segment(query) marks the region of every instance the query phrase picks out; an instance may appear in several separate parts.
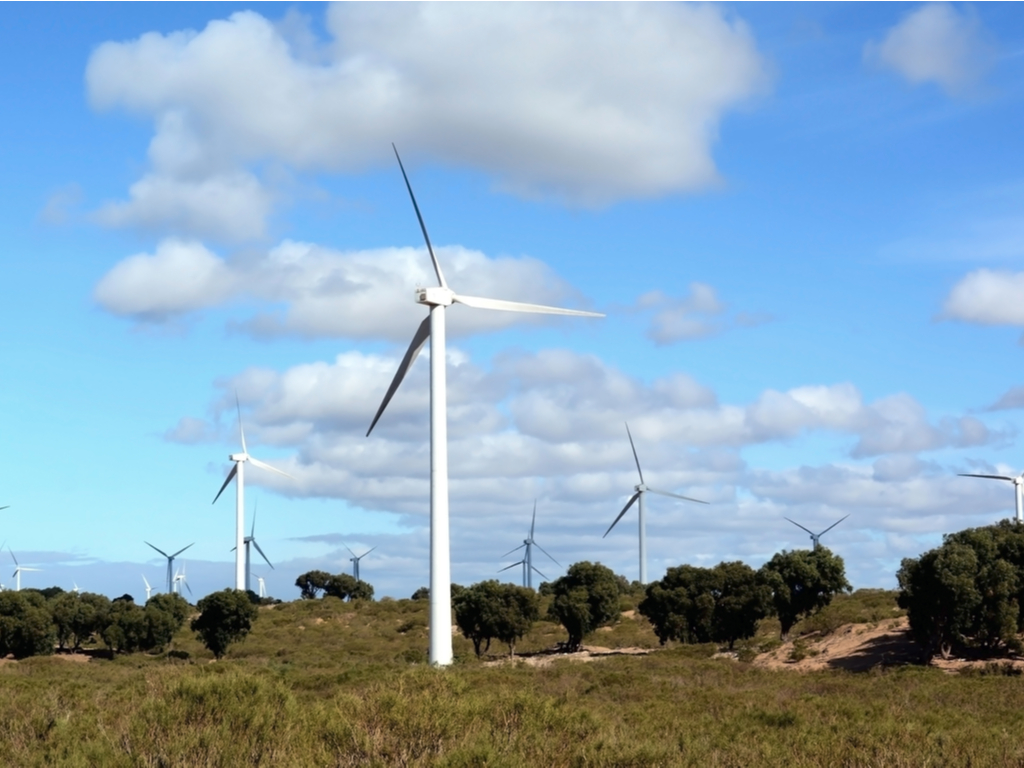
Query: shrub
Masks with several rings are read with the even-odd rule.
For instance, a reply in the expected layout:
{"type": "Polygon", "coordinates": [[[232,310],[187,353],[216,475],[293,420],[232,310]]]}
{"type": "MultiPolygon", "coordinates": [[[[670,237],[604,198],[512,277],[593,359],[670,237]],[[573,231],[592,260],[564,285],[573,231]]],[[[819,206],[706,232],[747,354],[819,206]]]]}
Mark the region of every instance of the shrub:
{"type": "Polygon", "coordinates": [[[250,630],[253,622],[258,617],[258,609],[248,599],[244,591],[231,589],[226,589],[211,594],[199,601],[198,606],[201,614],[191,622],[191,629],[196,632],[204,644],[218,659],[223,657],[229,645],[244,638],[250,630]]]}

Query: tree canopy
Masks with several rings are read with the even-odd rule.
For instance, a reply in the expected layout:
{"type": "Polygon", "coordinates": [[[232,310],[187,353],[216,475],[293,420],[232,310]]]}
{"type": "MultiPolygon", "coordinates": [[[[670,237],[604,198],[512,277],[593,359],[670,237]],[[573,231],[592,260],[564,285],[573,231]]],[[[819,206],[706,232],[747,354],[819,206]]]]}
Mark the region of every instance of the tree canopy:
{"type": "Polygon", "coordinates": [[[584,636],[601,626],[615,622],[619,615],[619,580],[611,570],[602,564],[582,561],[569,567],[566,575],[551,583],[551,590],[554,597],[548,613],[568,631],[567,651],[573,652],[579,650],[584,636]]]}
{"type": "Polygon", "coordinates": [[[823,545],[811,550],[782,551],[773,556],[761,569],[765,579],[773,591],[773,605],[781,625],[782,638],[787,639],[792,626],[802,617],[813,613],[829,605],[835,595],[852,589],[846,579],[843,560],[823,545]]]}
{"type": "Polygon", "coordinates": [[[481,645],[486,643],[485,651],[493,638],[508,645],[510,656],[514,656],[515,643],[528,632],[533,622],[539,618],[539,596],[531,589],[492,580],[488,580],[460,590],[452,599],[457,624],[464,636],[472,641],[477,656],[482,655],[481,645]]]}
{"type": "Polygon", "coordinates": [[[198,606],[201,614],[191,622],[191,629],[195,631],[206,647],[219,659],[225,654],[229,645],[242,639],[247,635],[258,614],[258,608],[252,604],[243,590],[226,589],[208,595],[199,601],[198,606]]]}

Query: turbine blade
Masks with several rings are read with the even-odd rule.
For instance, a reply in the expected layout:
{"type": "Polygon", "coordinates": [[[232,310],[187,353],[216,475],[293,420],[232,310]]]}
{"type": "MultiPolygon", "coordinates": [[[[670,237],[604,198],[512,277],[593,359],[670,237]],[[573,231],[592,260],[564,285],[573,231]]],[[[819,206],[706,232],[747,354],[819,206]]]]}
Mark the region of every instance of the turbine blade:
{"type": "Polygon", "coordinates": [[[193,593],[187,581],[188,580],[182,579],[182,584],[187,588],[190,595],[194,594],[193,593]]]}
{"type": "Polygon", "coordinates": [[[793,524],[802,529],[808,533],[812,536],[816,536],[819,534],[816,534],[805,527],[788,518],[784,518],[793,524]]]}
{"type": "Polygon", "coordinates": [[[418,220],[428,249],[437,278],[441,287],[448,288],[447,284],[444,278],[438,261],[433,251],[427,230],[408,178],[396,147],[392,144],[397,159],[418,220]]]}
{"type": "Polygon", "coordinates": [[[242,449],[242,453],[247,453],[246,443],[244,435],[244,428],[243,428],[239,402],[237,392],[235,392],[236,405],[242,449]]]}
{"type": "Polygon", "coordinates": [[[6,505],[2,507],[0,507],[0,510],[6,509],[11,507],[9,506],[11,505],[6,505]]]}
{"type": "Polygon", "coordinates": [[[369,554],[377,548],[377,546],[375,546],[358,557],[360,560],[369,554]]]}
{"type": "Polygon", "coordinates": [[[220,496],[226,488],[234,478],[237,473],[238,466],[236,462],[233,466],[228,475],[214,499],[212,503],[216,503],[220,496]]]}
{"type": "Polygon", "coordinates": [[[250,538],[254,538],[255,523],[257,510],[258,510],[258,498],[254,504],[253,518],[251,527],[250,538]]]}
{"type": "Polygon", "coordinates": [[[530,569],[538,574],[546,580],[548,580],[548,577],[541,572],[540,570],[535,567],[531,565],[530,569]]]}
{"type": "Polygon", "coordinates": [[[556,560],[539,545],[535,542],[533,542],[533,546],[535,546],[557,565],[561,567],[557,560],[556,560]]]}
{"type": "Polygon", "coordinates": [[[453,296],[453,301],[474,308],[528,313],[594,317],[605,317],[602,313],[579,310],[575,310],[527,303],[496,299],[468,296],[459,294],[453,296]]]}
{"type": "Polygon", "coordinates": [[[819,537],[833,528],[847,518],[850,515],[848,514],[837,521],[820,533],[818,535],[819,537]]]}
{"type": "Polygon", "coordinates": [[[353,559],[357,557],[353,551],[346,545],[345,544],[345,548],[353,555],[353,559]]]}
{"type": "Polygon", "coordinates": [[[644,484],[644,481],[634,442],[633,442],[630,431],[628,427],[628,423],[626,423],[627,434],[629,439],[640,479],[642,484],[644,484]]]}
{"type": "Polygon", "coordinates": [[[499,573],[517,566],[523,565],[525,561],[519,561],[503,568],[498,571],[499,573]]]}
{"type": "Polygon", "coordinates": [[[167,557],[171,557],[167,555],[167,554],[157,547],[149,543],[144,541],[146,544],[155,550],[166,558],[167,557]]]}
{"type": "Polygon", "coordinates": [[[532,542],[534,538],[535,523],[536,517],[536,501],[535,499],[533,510],[533,515],[531,524],[530,535],[530,541],[532,542]]]}
{"type": "Polygon", "coordinates": [[[9,548],[9,551],[11,555],[14,562],[15,562],[16,566],[19,566],[19,564],[14,553],[13,554],[13,550],[9,548]]]}
{"type": "Polygon", "coordinates": [[[194,545],[195,542],[193,542],[172,555],[169,557],[172,559],[176,557],[189,548],[194,545]]]}
{"type": "Polygon", "coordinates": [[[143,574],[142,578],[143,576],[144,583],[147,589],[151,589],[151,586],[145,576],[143,574]]]}
{"type": "Polygon", "coordinates": [[[975,477],[979,478],[998,479],[1013,482],[1014,478],[1010,477],[993,475],[983,474],[960,474],[957,476],[975,477]]]}
{"type": "Polygon", "coordinates": [[[508,552],[503,554],[501,557],[503,558],[524,547],[527,546],[525,543],[523,544],[518,546],[508,552]]]}
{"type": "Polygon", "coordinates": [[[602,538],[606,537],[627,511],[640,497],[640,492],[638,492],[633,495],[605,533],[602,538]]]}
{"type": "Polygon", "coordinates": [[[271,568],[274,569],[274,567],[265,554],[259,546],[255,539],[253,539],[252,542],[253,545],[259,553],[271,568]]]}
{"type": "Polygon", "coordinates": [[[404,357],[366,434],[368,437],[405,377],[429,336],[430,332],[430,319],[429,315],[420,324],[404,357]]]}
{"type": "Polygon", "coordinates": [[[255,458],[256,457],[249,456],[249,462],[258,467],[265,470],[270,471],[291,479],[296,480],[296,478],[285,472],[255,458]]]}
{"type": "Polygon", "coordinates": [[[647,487],[647,491],[666,496],[698,503],[708,504],[709,502],[665,491],[647,487]]]}

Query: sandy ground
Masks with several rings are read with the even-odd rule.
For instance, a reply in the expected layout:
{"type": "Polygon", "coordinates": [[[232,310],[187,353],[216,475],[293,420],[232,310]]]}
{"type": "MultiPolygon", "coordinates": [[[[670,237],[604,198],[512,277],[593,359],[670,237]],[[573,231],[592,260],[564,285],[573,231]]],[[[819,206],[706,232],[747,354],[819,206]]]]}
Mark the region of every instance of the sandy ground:
{"type": "Polygon", "coordinates": [[[513,658],[505,658],[484,662],[482,666],[495,666],[513,663],[520,663],[529,666],[543,667],[548,666],[558,660],[567,660],[571,662],[586,663],[613,656],[622,655],[644,655],[655,652],[651,649],[631,647],[613,649],[597,646],[584,645],[581,651],[574,653],[565,653],[553,651],[547,651],[534,654],[517,655],[513,658]]]}

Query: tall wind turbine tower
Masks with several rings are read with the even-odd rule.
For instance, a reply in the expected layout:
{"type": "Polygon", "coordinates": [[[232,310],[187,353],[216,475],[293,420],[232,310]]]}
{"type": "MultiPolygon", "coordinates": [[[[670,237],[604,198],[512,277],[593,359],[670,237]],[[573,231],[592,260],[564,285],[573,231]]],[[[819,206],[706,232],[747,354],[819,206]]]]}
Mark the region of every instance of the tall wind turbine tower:
{"type": "Polygon", "coordinates": [[[532,564],[532,550],[535,546],[557,565],[561,565],[535,541],[534,536],[536,516],[536,502],[535,500],[531,525],[528,537],[521,545],[506,553],[501,557],[506,557],[514,552],[525,548],[523,560],[498,570],[502,572],[518,565],[523,566],[523,586],[532,589],[532,573],[536,571],[542,578],[548,578],[532,564]]]}
{"type": "Polygon", "coordinates": [[[238,414],[241,446],[243,452],[229,455],[229,459],[235,463],[213,501],[214,504],[232,480],[236,478],[236,548],[235,590],[247,590],[249,585],[248,578],[248,569],[243,549],[245,545],[244,522],[244,464],[248,462],[259,468],[282,475],[294,480],[292,476],[263,462],[248,454],[240,412],[240,406],[236,396],[236,407],[238,414]]]}
{"type": "Polygon", "coordinates": [[[393,147],[419,223],[439,286],[416,289],[416,301],[429,309],[429,314],[419,326],[391,384],[368,430],[370,434],[427,340],[431,341],[430,362],[430,481],[431,487],[430,510],[430,553],[429,662],[433,665],[447,666],[452,662],[451,613],[451,591],[446,397],[446,362],[445,309],[455,303],[474,308],[534,313],[599,317],[604,316],[597,313],[457,294],[448,286],[432,248],[423,219],[397,150],[393,147]]]}
{"type": "Polygon", "coordinates": [[[143,542],[168,559],[167,560],[167,592],[170,593],[173,591],[174,581],[173,562],[176,557],[189,548],[194,545],[194,542],[179,550],[172,555],[168,555],[163,551],[148,542],[143,542]]]}
{"type": "Polygon", "coordinates": [[[12,550],[9,547],[9,551],[16,567],[12,575],[15,580],[15,591],[20,591],[20,578],[22,572],[38,572],[40,569],[20,565],[17,560],[12,550]]]}
{"type": "MultiPolygon", "coordinates": [[[[254,546],[272,570],[274,567],[256,541],[254,533],[255,525],[256,510],[254,508],[254,513],[250,535],[245,537],[244,542],[245,550],[244,557],[245,571],[246,575],[245,582],[245,590],[250,592],[251,574],[250,545],[254,546]]],[[[233,547],[232,551],[236,551],[233,547]]]]}
{"type": "Polygon", "coordinates": [[[645,497],[648,492],[693,502],[707,504],[707,502],[649,487],[645,484],[637,453],[627,423],[626,428],[641,483],[636,485],[634,494],[604,534],[603,538],[607,536],[634,503],[638,502],[639,550],[639,569],[640,583],[646,585],[648,581],[646,547],[645,497]]]}
{"type": "Polygon", "coordinates": [[[1016,523],[1024,523],[1024,472],[1020,476],[1014,477],[996,475],[978,474],[960,474],[959,476],[993,479],[1011,482],[1015,487],[1016,511],[1016,523]]]}
{"type": "Polygon", "coordinates": [[[819,533],[814,532],[800,524],[788,518],[785,519],[808,533],[812,541],[814,551],[820,547],[819,538],[850,516],[846,515],[819,533]]]}
{"type": "Polygon", "coordinates": [[[354,577],[357,581],[360,580],[360,563],[361,559],[369,554],[376,549],[376,546],[365,552],[361,555],[357,556],[346,544],[346,548],[352,556],[349,561],[353,563],[353,573],[354,577]]]}

